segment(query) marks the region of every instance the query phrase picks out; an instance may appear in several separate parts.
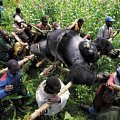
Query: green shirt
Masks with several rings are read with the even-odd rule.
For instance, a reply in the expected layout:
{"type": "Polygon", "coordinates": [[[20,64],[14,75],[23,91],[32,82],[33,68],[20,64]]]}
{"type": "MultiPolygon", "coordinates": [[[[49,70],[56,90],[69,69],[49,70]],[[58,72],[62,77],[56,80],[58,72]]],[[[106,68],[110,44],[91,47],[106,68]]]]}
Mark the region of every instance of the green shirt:
{"type": "Polygon", "coordinates": [[[0,37],[0,61],[5,61],[5,63],[8,59],[8,51],[11,47],[11,45],[5,42],[1,36],[0,37]]]}

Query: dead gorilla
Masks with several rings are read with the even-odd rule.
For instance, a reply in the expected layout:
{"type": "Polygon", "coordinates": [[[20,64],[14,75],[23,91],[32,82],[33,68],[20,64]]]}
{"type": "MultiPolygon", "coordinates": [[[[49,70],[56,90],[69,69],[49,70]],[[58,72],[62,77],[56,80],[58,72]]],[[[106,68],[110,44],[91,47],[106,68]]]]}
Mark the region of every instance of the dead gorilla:
{"type": "MultiPolygon", "coordinates": [[[[96,41],[96,43],[91,43],[87,41],[85,41],[75,32],[71,30],[65,29],[66,30],[59,29],[61,30],[57,30],[50,32],[47,38],[47,40],[45,40],[31,46],[31,49],[32,53],[37,54],[41,56],[54,56],[55,58],[60,60],[64,63],[71,69],[68,79],[73,81],[73,83],[78,84],[85,84],[89,85],[94,83],[96,80],[97,79],[101,79],[105,78],[106,79],[110,76],[105,74],[100,75],[96,75],[90,67],[90,63],[92,63],[96,62],[99,58],[98,50],[97,50],[98,45],[96,41]]],[[[102,54],[105,54],[104,50],[106,50],[103,46],[102,50],[102,54]]],[[[110,52],[113,48],[112,48],[108,51],[110,52]]],[[[101,49],[99,49],[100,53],[101,51],[101,49]]],[[[106,42],[105,45],[107,44],[106,42]]]]}

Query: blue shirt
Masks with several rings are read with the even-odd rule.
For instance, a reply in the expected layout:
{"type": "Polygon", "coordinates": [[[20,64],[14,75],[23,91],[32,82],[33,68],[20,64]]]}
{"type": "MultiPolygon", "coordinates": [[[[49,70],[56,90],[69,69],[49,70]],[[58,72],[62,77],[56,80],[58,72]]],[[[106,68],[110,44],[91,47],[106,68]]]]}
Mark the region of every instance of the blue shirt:
{"type": "Polygon", "coordinates": [[[20,70],[14,77],[10,72],[5,73],[0,79],[0,99],[4,97],[14,93],[15,92],[20,81],[20,75],[21,77],[20,73],[21,74],[20,70]],[[13,85],[13,90],[9,92],[6,92],[4,89],[6,85],[13,85]]]}
{"type": "Polygon", "coordinates": [[[0,7],[0,12],[4,11],[3,10],[3,7],[1,5],[0,7]]]}

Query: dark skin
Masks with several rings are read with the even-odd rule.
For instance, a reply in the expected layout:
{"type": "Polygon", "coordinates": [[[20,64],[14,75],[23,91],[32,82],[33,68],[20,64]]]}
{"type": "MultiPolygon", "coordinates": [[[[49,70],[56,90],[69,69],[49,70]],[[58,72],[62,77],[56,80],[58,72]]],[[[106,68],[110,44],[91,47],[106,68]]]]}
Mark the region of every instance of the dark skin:
{"type": "MultiPolygon", "coordinates": [[[[113,22],[111,21],[106,21],[106,26],[109,27],[107,28],[112,27],[113,22]]],[[[120,29],[118,29],[117,31],[117,35],[120,31],[120,29]]],[[[113,38],[115,37],[114,35],[113,38]]]]}
{"type": "MultiPolygon", "coordinates": [[[[20,66],[18,65],[13,68],[10,68],[9,71],[13,76],[17,76],[16,75],[18,72],[20,68],[20,66]]],[[[9,92],[13,90],[14,89],[13,85],[6,85],[4,89],[6,92],[9,92]]]]}
{"type": "Polygon", "coordinates": [[[53,103],[62,101],[59,99],[61,98],[56,95],[60,92],[60,89],[56,87],[54,89],[56,90],[53,90],[49,89],[46,85],[44,89],[44,90],[47,94],[51,94],[53,96],[48,97],[48,102],[53,102],[53,103]]]}
{"type": "Polygon", "coordinates": [[[1,31],[1,35],[4,40],[8,43],[10,43],[10,37],[6,31],[1,31]]]}
{"type": "Polygon", "coordinates": [[[78,25],[80,29],[81,29],[81,28],[84,23],[85,22],[78,22],[78,25]]]}
{"type": "Polygon", "coordinates": [[[13,68],[9,68],[9,72],[14,75],[12,76],[15,76],[18,72],[20,68],[20,65],[17,65],[13,68]]]}
{"type": "Polygon", "coordinates": [[[113,22],[111,21],[106,21],[106,24],[108,28],[111,27],[112,27],[113,22]]]}
{"type": "Polygon", "coordinates": [[[44,26],[45,26],[49,23],[47,21],[43,21],[42,24],[44,26]]]}

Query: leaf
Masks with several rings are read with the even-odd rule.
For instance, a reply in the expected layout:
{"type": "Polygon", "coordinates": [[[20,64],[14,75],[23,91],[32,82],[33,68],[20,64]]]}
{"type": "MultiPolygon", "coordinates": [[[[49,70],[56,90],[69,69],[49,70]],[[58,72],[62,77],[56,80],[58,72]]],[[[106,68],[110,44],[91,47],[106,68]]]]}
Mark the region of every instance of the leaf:
{"type": "Polygon", "coordinates": [[[7,96],[0,101],[2,102],[8,100],[19,99],[23,97],[24,96],[19,96],[15,94],[14,95],[8,96],[7,96]]]}
{"type": "Polygon", "coordinates": [[[16,116],[16,109],[14,105],[14,111],[13,120],[15,120],[16,116]]]}
{"type": "Polygon", "coordinates": [[[68,112],[65,112],[65,115],[64,120],[74,120],[74,116],[73,118],[68,112]]]}

